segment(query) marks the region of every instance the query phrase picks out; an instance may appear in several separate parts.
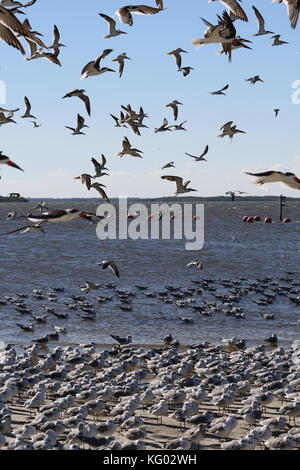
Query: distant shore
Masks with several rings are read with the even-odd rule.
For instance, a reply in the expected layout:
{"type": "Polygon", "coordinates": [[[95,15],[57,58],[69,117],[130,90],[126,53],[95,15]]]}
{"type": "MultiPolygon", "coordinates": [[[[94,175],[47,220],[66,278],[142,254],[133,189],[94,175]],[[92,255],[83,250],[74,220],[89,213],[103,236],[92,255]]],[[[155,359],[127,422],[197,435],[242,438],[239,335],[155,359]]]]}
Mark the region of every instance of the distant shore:
{"type": "Polygon", "coordinates": [[[14,197],[12,198],[8,197],[0,196],[0,202],[4,202],[4,203],[8,202],[12,203],[10,202],[29,202],[29,200],[23,197],[18,198],[14,197]]]}
{"type": "MultiPolygon", "coordinates": [[[[269,202],[278,201],[280,196],[236,196],[234,201],[232,201],[230,197],[220,195],[218,196],[197,197],[191,196],[177,197],[173,196],[169,197],[158,197],[154,198],[148,197],[127,197],[128,201],[136,200],[145,201],[155,202],[160,201],[190,201],[195,202],[200,201],[215,202],[249,202],[253,201],[258,202],[269,202]]],[[[33,201],[33,202],[45,200],[46,201],[94,201],[99,202],[99,198],[84,198],[80,197],[62,198],[64,197],[58,198],[49,197],[31,198],[32,197],[26,198],[22,197],[18,198],[12,198],[0,196],[0,202],[28,202],[33,201]]],[[[290,197],[286,196],[286,201],[300,201],[300,197],[290,197]]],[[[111,197],[110,200],[113,201],[120,199],[117,197],[111,197]]]]}

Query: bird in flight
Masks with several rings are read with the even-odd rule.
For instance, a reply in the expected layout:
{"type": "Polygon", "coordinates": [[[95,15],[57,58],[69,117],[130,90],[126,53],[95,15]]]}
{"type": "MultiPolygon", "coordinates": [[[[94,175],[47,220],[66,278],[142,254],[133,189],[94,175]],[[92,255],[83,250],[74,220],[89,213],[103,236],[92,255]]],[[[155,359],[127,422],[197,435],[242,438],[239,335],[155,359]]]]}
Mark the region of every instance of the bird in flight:
{"type": "Polygon", "coordinates": [[[63,96],[62,99],[67,98],[73,97],[77,97],[83,101],[85,105],[86,109],[87,112],[90,117],[91,113],[91,110],[90,101],[89,97],[85,94],[85,90],[83,89],[76,89],[72,91],[63,96]]]}
{"type": "Polygon", "coordinates": [[[141,151],[141,150],[134,148],[133,149],[127,137],[124,137],[123,141],[122,142],[122,151],[117,153],[116,156],[122,157],[125,155],[129,155],[133,157],[135,157],[144,158],[139,154],[144,152],[141,151]]]}
{"type": "Polygon", "coordinates": [[[294,30],[296,28],[299,16],[300,8],[300,0],[272,0],[272,3],[282,3],[282,2],[286,5],[289,18],[291,26],[294,30]]]}
{"type": "Polygon", "coordinates": [[[186,267],[195,266],[199,269],[203,269],[203,263],[200,259],[200,261],[198,260],[194,260],[190,262],[186,265],[186,267]]]}
{"type": "Polygon", "coordinates": [[[100,266],[102,266],[102,269],[110,268],[113,273],[118,277],[120,277],[120,274],[118,268],[114,262],[110,260],[102,260],[101,262],[97,263],[100,266]]]}
{"type": "Polygon", "coordinates": [[[131,60],[127,55],[125,51],[124,53],[120,54],[114,59],[112,61],[118,62],[118,65],[119,77],[121,77],[123,73],[124,67],[124,60],[127,59],[131,60]]]}
{"type": "Polygon", "coordinates": [[[254,85],[256,83],[259,81],[264,83],[264,81],[257,75],[258,76],[251,77],[247,79],[244,80],[247,81],[254,85]]]}
{"type": "Polygon", "coordinates": [[[207,144],[203,152],[200,156],[195,156],[190,154],[186,152],[184,153],[190,157],[194,158],[194,160],[195,162],[200,161],[208,161],[203,157],[208,153],[209,147],[207,144]]]}
{"type": "Polygon", "coordinates": [[[226,85],[222,88],[219,90],[212,92],[209,93],[212,95],[225,95],[225,96],[227,95],[223,92],[229,88],[229,84],[226,85]]]}
{"type": "Polygon", "coordinates": [[[271,39],[275,39],[274,40],[271,46],[279,46],[285,44],[289,44],[289,42],[283,41],[279,39],[281,35],[275,35],[271,37],[273,38],[271,39]]]}
{"type": "Polygon", "coordinates": [[[184,183],[183,182],[183,178],[178,176],[164,175],[166,176],[161,176],[161,179],[163,179],[177,183],[176,184],[176,189],[175,196],[180,195],[178,194],[183,194],[188,192],[197,191],[196,189],[188,188],[187,189],[188,184],[189,186],[190,180],[184,183]]]}
{"type": "MultiPolygon", "coordinates": [[[[239,4],[237,0],[220,0],[220,2],[230,10],[235,16],[237,18],[243,21],[246,21],[247,23],[248,19],[247,16],[245,12],[239,4]]],[[[210,2],[217,1],[215,0],[207,0],[210,2]]]]}
{"type": "Polygon", "coordinates": [[[255,36],[259,36],[269,34],[274,34],[274,32],[265,30],[265,21],[263,17],[255,6],[252,6],[256,16],[259,28],[258,32],[255,34],[252,35],[255,36]]]}
{"type": "Polygon", "coordinates": [[[107,67],[100,67],[100,62],[109,54],[114,50],[112,49],[105,49],[99,57],[95,60],[89,62],[82,70],[81,75],[81,79],[84,79],[92,76],[96,76],[104,73],[110,71],[110,72],[114,72],[116,71],[107,67]]]}
{"type": "Polygon", "coordinates": [[[21,116],[19,117],[24,118],[30,118],[37,119],[36,117],[30,114],[31,110],[31,104],[28,98],[25,95],[24,99],[26,107],[26,109],[25,113],[21,116]]]}
{"type": "Polygon", "coordinates": [[[25,171],[21,168],[10,159],[11,158],[3,154],[3,151],[0,151],[0,164],[6,164],[22,171],[25,171]]]}
{"type": "Polygon", "coordinates": [[[37,224],[29,226],[25,226],[9,232],[3,233],[0,234],[1,236],[3,235],[7,235],[19,232],[23,234],[24,233],[32,233],[41,232],[44,234],[46,233],[44,229],[41,226],[42,222],[37,223],[37,224]]]}
{"type": "Polygon", "coordinates": [[[222,133],[219,135],[217,136],[222,138],[226,136],[228,136],[231,141],[235,133],[247,133],[241,130],[237,129],[236,130],[236,125],[232,126],[233,122],[234,121],[229,121],[221,127],[222,133]]]}
{"type": "Polygon", "coordinates": [[[112,18],[105,14],[101,13],[98,14],[108,23],[109,29],[109,33],[104,35],[103,36],[104,39],[108,39],[114,37],[115,37],[121,34],[127,34],[126,32],[116,29],[116,21],[112,18]]]}
{"type": "Polygon", "coordinates": [[[254,184],[263,185],[274,182],[278,182],[282,183],[290,188],[300,190],[300,180],[294,173],[290,172],[270,171],[259,173],[253,173],[247,172],[245,173],[254,177],[254,184]]]}
{"type": "Polygon", "coordinates": [[[168,168],[175,167],[174,161],[170,162],[169,162],[161,168],[162,170],[168,168]]]}
{"type": "Polygon", "coordinates": [[[174,117],[175,122],[176,121],[178,116],[178,105],[182,105],[182,103],[177,100],[173,100],[173,101],[165,105],[165,107],[169,107],[172,108],[174,117]]]}
{"type": "Polygon", "coordinates": [[[171,127],[173,126],[168,126],[168,122],[166,118],[165,117],[162,124],[159,128],[155,128],[154,132],[156,133],[161,132],[168,131],[172,131],[171,127]]]}
{"type": "Polygon", "coordinates": [[[86,135],[85,133],[81,131],[82,129],[86,127],[88,128],[90,126],[85,125],[85,120],[79,113],[77,116],[77,124],[76,128],[68,127],[70,126],[65,126],[67,129],[72,130],[72,135],[86,135]]]}
{"type": "Polygon", "coordinates": [[[145,5],[129,5],[122,7],[117,10],[115,14],[118,16],[120,22],[127,24],[131,27],[133,25],[133,21],[132,14],[150,15],[158,13],[163,10],[163,1],[161,0],[156,4],[158,4],[158,8],[153,7],[145,5]]]}
{"type": "Polygon", "coordinates": [[[102,160],[101,165],[93,156],[91,160],[94,166],[96,174],[93,176],[92,177],[93,179],[98,178],[104,176],[109,174],[107,174],[102,172],[102,170],[106,170],[109,171],[105,166],[105,165],[107,161],[104,155],[102,154],[101,153],[102,160]]]}
{"type": "Polygon", "coordinates": [[[280,110],[281,109],[276,108],[274,109],[275,115],[275,117],[277,117],[280,110]]]}
{"type": "Polygon", "coordinates": [[[176,49],[166,53],[168,55],[173,55],[177,66],[179,71],[181,68],[182,60],[181,53],[187,53],[187,51],[186,51],[181,48],[178,48],[176,49]]]}

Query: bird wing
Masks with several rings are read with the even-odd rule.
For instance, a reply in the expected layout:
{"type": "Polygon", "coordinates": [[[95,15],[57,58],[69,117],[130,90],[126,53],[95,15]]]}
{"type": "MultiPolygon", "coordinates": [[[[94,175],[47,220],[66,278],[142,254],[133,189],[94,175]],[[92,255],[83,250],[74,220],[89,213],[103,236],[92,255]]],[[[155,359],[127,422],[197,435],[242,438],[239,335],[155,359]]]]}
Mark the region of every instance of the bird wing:
{"type": "Polygon", "coordinates": [[[181,177],[169,175],[164,175],[166,176],[161,176],[161,179],[165,179],[169,181],[175,182],[177,190],[183,187],[183,178],[181,177]]]}
{"type": "Polygon", "coordinates": [[[97,174],[100,173],[101,173],[102,167],[98,161],[94,158],[93,159],[93,156],[91,160],[95,168],[95,170],[97,174]]]}
{"type": "Polygon", "coordinates": [[[31,104],[28,98],[25,96],[24,99],[26,107],[26,113],[30,113],[31,108],[31,104]]]}
{"type": "Polygon", "coordinates": [[[221,127],[220,130],[223,130],[224,132],[230,130],[231,128],[232,123],[233,125],[233,121],[230,121],[228,122],[221,127]]]}
{"type": "Polygon", "coordinates": [[[23,226],[25,227],[22,227],[18,229],[4,233],[1,233],[0,236],[6,235],[18,232],[27,228],[29,227],[27,226],[23,226]]]}
{"type": "Polygon", "coordinates": [[[130,9],[131,13],[147,15],[148,14],[155,14],[160,12],[162,10],[159,8],[157,8],[146,5],[139,5],[135,6],[130,6],[130,9]]]}
{"type": "Polygon", "coordinates": [[[131,145],[127,137],[124,137],[122,144],[123,148],[123,151],[131,149],[131,145]]]}
{"type": "Polygon", "coordinates": [[[110,262],[109,265],[109,267],[117,277],[120,277],[120,274],[118,269],[115,263],[110,262]]]}
{"type": "Polygon", "coordinates": [[[20,42],[10,29],[9,29],[4,25],[0,23],[0,39],[5,42],[9,45],[17,49],[24,55],[25,55],[25,51],[21,43],[20,42]]]}
{"type": "Polygon", "coordinates": [[[112,18],[105,14],[101,13],[98,14],[109,24],[109,32],[110,34],[114,32],[116,29],[116,21],[112,18]]]}
{"type": "Polygon", "coordinates": [[[203,153],[200,155],[200,158],[204,156],[208,153],[209,147],[207,144],[206,146],[203,153]]]}
{"type": "Polygon", "coordinates": [[[236,0],[220,0],[221,3],[227,7],[230,11],[234,13],[235,16],[243,21],[249,21],[245,12],[236,0]]]}
{"type": "Polygon", "coordinates": [[[299,0],[283,0],[284,4],[287,6],[288,14],[291,24],[291,25],[294,30],[296,26],[298,21],[299,16],[300,6],[299,0]]]}
{"type": "Polygon", "coordinates": [[[229,88],[229,84],[227,84],[227,85],[222,88],[223,89],[217,90],[220,91],[224,91],[229,88]]]}
{"type": "Polygon", "coordinates": [[[264,29],[265,22],[263,17],[255,6],[252,6],[252,7],[254,11],[258,22],[259,27],[259,31],[261,29],[264,29]]]}
{"type": "Polygon", "coordinates": [[[186,152],[185,153],[185,154],[193,158],[197,159],[199,157],[195,156],[194,156],[186,152]]]}
{"type": "Polygon", "coordinates": [[[131,13],[128,7],[127,6],[117,10],[116,13],[120,21],[121,22],[130,26],[134,25],[133,24],[133,21],[131,13]]]}
{"type": "Polygon", "coordinates": [[[98,191],[101,196],[105,201],[109,202],[109,199],[107,195],[103,189],[98,183],[95,183],[90,186],[92,187],[97,191],[98,191]]]}
{"type": "Polygon", "coordinates": [[[81,129],[84,126],[85,120],[80,114],[78,114],[77,119],[77,129],[81,129]]]}
{"type": "Polygon", "coordinates": [[[22,36],[28,37],[29,32],[27,28],[27,27],[22,24],[12,12],[4,7],[0,6],[0,23],[4,24],[6,27],[14,31],[22,36]]]}
{"type": "Polygon", "coordinates": [[[282,172],[278,171],[266,171],[268,172],[254,173],[246,172],[246,174],[248,174],[252,176],[259,177],[265,177],[263,176],[267,177],[275,174],[278,175],[282,175],[282,172]]]}
{"type": "Polygon", "coordinates": [[[88,71],[89,69],[90,71],[91,66],[94,65],[95,61],[93,60],[86,64],[86,66],[82,69],[81,73],[82,75],[88,71]]]}
{"type": "Polygon", "coordinates": [[[87,112],[89,115],[90,117],[91,111],[90,100],[88,96],[83,94],[79,95],[81,96],[78,96],[85,104],[87,112]]]}

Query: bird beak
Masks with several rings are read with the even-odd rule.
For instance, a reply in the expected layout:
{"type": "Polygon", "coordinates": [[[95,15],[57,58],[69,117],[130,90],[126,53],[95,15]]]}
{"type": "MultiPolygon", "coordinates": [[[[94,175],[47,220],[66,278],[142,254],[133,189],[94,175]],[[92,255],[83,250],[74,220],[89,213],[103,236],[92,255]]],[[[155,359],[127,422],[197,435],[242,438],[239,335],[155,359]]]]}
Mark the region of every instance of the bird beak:
{"type": "Polygon", "coordinates": [[[24,171],[23,169],[18,166],[18,165],[11,161],[10,161],[6,163],[8,164],[7,165],[11,166],[18,169],[22,171],[24,171]]]}
{"type": "Polygon", "coordinates": [[[79,213],[79,215],[80,217],[88,220],[91,221],[93,216],[94,216],[94,214],[90,214],[83,212],[79,213]]]}

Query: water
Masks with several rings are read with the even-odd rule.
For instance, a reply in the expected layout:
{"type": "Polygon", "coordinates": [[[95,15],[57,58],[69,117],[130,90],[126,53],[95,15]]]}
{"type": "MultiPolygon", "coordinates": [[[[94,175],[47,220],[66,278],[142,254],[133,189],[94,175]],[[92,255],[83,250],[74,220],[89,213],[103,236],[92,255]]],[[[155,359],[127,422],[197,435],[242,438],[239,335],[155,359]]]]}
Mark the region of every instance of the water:
{"type": "MultiPolygon", "coordinates": [[[[221,303],[212,296],[213,292],[203,292],[202,296],[189,294],[185,296],[195,300],[188,307],[180,308],[173,303],[167,304],[156,298],[146,297],[143,292],[163,292],[167,284],[182,290],[197,287],[191,280],[214,279],[213,285],[216,289],[215,294],[225,293],[229,290],[220,284],[221,279],[245,277],[244,285],[258,278],[270,277],[279,284],[288,285],[279,278],[286,277],[286,271],[298,272],[300,256],[300,219],[299,213],[300,201],[288,201],[285,213],[293,220],[289,225],[278,222],[278,202],[253,201],[221,202],[205,202],[205,243],[202,251],[185,251],[185,240],[99,240],[96,235],[95,225],[79,218],[69,222],[57,224],[45,224],[46,234],[15,234],[0,238],[1,261],[0,270],[1,279],[0,299],[7,295],[13,296],[17,293],[31,293],[33,289],[40,289],[50,292],[52,287],[63,286],[67,291],[58,294],[58,301],[54,303],[44,300],[23,299],[34,314],[43,315],[42,305],[52,305],[60,313],[69,312],[68,320],[59,320],[49,313],[47,325],[35,325],[35,333],[23,333],[14,323],[19,322],[27,324],[32,322],[30,315],[17,313],[13,305],[0,306],[1,331],[0,340],[17,344],[32,340],[52,331],[53,325],[66,326],[69,334],[60,338],[65,343],[94,341],[98,344],[112,344],[111,334],[132,335],[135,343],[148,344],[160,343],[162,337],[169,333],[183,344],[193,344],[205,340],[217,344],[221,338],[236,336],[248,339],[248,344],[259,342],[268,335],[276,332],[283,344],[299,339],[299,308],[283,296],[278,296],[273,304],[264,307],[253,303],[262,295],[253,293],[243,297],[238,305],[246,315],[246,319],[239,319],[216,312],[208,317],[201,316],[192,309],[191,305],[202,305],[204,300],[221,303]],[[86,294],[86,299],[95,304],[97,310],[96,321],[85,321],[80,318],[78,311],[67,310],[62,303],[71,301],[70,294],[81,294],[80,286],[85,280],[103,284],[114,283],[117,290],[129,290],[133,292],[131,313],[117,308],[121,303],[117,297],[115,289],[104,287],[86,294]],[[103,270],[96,264],[103,259],[114,259],[120,270],[122,276],[118,280],[109,269],[103,270]],[[276,224],[257,223],[248,225],[241,220],[244,215],[272,216],[276,224]],[[204,269],[187,268],[186,263],[197,258],[203,259],[204,269]],[[113,300],[98,304],[94,298],[99,295],[112,296],[113,300]],[[178,320],[179,316],[193,317],[194,323],[186,324],[178,320]],[[275,320],[264,320],[260,313],[275,313],[275,320]],[[135,285],[147,286],[148,290],[140,291],[135,285]],[[236,237],[242,244],[232,241],[232,236],[236,237]]],[[[33,202],[0,204],[0,219],[1,233],[26,225],[26,219],[5,220],[7,212],[14,211],[21,215],[33,210],[33,202]]],[[[100,202],[92,201],[50,200],[48,204],[50,208],[66,208],[74,207],[91,212],[95,211],[100,202]]],[[[293,279],[297,296],[299,288],[299,278],[296,274],[293,279]]]]}

